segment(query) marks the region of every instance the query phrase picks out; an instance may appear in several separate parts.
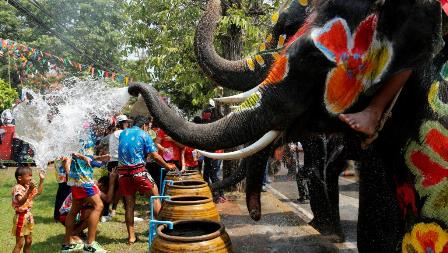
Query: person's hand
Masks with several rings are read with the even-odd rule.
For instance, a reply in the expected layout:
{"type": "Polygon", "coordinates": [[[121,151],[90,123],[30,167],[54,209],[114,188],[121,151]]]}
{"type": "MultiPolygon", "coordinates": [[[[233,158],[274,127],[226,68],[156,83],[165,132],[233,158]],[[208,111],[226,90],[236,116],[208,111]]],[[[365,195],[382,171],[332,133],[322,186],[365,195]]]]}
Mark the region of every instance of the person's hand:
{"type": "Polygon", "coordinates": [[[110,154],[106,154],[102,156],[104,156],[104,161],[110,161],[111,157],[111,155],[110,154]]]}
{"type": "Polygon", "coordinates": [[[186,168],[184,165],[181,170],[181,173],[186,173],[186,168]]]}
{"type": "Polygon", "coordinates": [[[168,163],[166,169],[171,170],[176,170],[177,169],[176,165],[172,163],[168,163]]]}
{"type": "Polygon", "coordinates": [[[46,171],[42,170],[40,170],[39,173],[39,177],[42,182],[44,180],[46,175],[46,171]]]}
{"type": "Polygon", "coordinates": [[[114,168],[109,175],[109,182],[115,182],[116,178],[117,180],[118,174],[117,168],[114,168]]]}
{"type": "Polygon", "coordinates": [[[29,184],[28,192],[29,191],[30,193],[33,189],[34,191],[35,186],[36,187],[34,182],[32,179],[29,184]]]}

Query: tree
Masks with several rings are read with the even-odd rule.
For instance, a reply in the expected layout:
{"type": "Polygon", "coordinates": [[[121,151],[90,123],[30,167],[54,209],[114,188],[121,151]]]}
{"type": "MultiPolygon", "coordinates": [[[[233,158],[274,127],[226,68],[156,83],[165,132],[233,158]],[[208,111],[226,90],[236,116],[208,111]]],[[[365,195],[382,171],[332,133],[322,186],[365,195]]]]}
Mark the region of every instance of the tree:
{"type": "MultiPolygon", "coordinates": [[[[123,36],[122,32],[125,18],[123,1],[103,0],[77,0],[69,1],[43,0],[41,1],[17,1],[21,5],[37,17],[42,24],[38,24],[31,18],[15,8],[6,1],[0,1],[0,17],[2,21],[0,25],[0,37],[14,40],[40,50],[49,52],[60,57],[106,70],[115,71],[120,71],[119,67],[123,60],[123,36]]],[[[0,77],[7,79],[10,74],[17,76],[21,72],[21,68],[14,69],[15,62],[8,64],[7,57],[0,57],[0,77]]],[[[78,71],[67,64],[65,70],[71,75],[79,75],[78,71]]],[[[17,86],[18,78],[13,78],[13,86],[17,86]]],[[[38,69],[44,67],[35,65],[38,69]]]]}
{"type": "Polygon", "coordinates": [[[18,94],[16,90],[11,87],[8,83],[1,79],[0,80],[0,111],[9,108],[13,105],[15,100],[18,98],[18,94]]]}
{"type": "MultiPolygon", "coordinates": [[[[128,0],[127,5],[127,14],[129,23],[126,30],[126,38],[129,45],[129,52],[145,49],[146,54],[139,60],[145,62],[146,80],[154,84],[157,89],[165,91],[176,105],[188,114],[192,115],[205,106],[211,98],[221,93],[203,74],[196,61],[193,48],[193,43],[195,28],[201,16],[204,5],[204,1],[182,0],[128,0]]],[[[270,17],[257,18],[251,11],[251,0],[242,0],[240,4],[226,3],[229,7],[219,27],[217,36],[225,36],[231,27],[241,31],[242,54],[250,53],[263,38],[266,30],[265,21],[270,17]]],[[[266,3],[259,7],[267,11],[273,8],[273,3],[266,3]]],[[[217,47],[223,49],[222,45],[217,42],[217,47]]]]}

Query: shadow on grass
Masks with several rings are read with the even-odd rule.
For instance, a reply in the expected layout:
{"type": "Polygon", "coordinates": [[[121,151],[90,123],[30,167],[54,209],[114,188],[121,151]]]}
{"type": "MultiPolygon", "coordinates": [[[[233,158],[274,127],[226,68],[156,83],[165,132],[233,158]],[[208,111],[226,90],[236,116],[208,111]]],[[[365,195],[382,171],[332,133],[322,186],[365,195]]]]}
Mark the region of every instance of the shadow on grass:
{"type": "Polygon", "coordinates": [[[33,215],[34,219],[36,224],[50,224],[57,223],[53,218],[53,216],[49,217],[47,216],[33,215]]]}

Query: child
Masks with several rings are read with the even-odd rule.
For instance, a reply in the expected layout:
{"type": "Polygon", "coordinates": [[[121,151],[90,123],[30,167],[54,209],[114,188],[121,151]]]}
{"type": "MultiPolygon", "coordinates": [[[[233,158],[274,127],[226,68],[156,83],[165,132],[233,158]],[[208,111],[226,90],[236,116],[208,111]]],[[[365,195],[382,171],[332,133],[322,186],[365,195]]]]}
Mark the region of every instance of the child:
{"type": "Polygon", "coordinates": [[[21,166],[16,169],[15,176],[17,183],[12,189],[12,206],[15,210],[15,214],[13,222],[12,234],[16,236],[16,244],[13,253],[19,253],[24,246],[24,252],[29,253],[31,248],[32,240],[32,233],[34,222],[31,210],[33,204],[33,200],[35,196],[42,193],[43,189],[43,184],[45,176],[44,172],[42,170],[39,174],[40,181],[37,190],[32,179],[32,169],[29,167],[23,167],[21,166]]]}
{"type": "MultiPolygon", "coordinates": [[[[106,252],[95,240],[97,227],[103,208],[103,203],[100,198],[99,189],[95,184],[93,180],[93,169],[90,164],[92,159],[82,154],[76,153],[72,155],[68,184],[71,188],[73,199],[72,206],[65,220],[66,232],[61,252],[72,252],[82,250],[82,244],[77,244],[73,243],[72,238],[73,231],[75,230],[75,219],[77,215],[83,207],[83,203],[87,203],[93,207],[87,220],[88,230],[87,240],[83,248],[84,252],[94,252],[101,253],[106,252]]],[[[104,157],[94,157],[94,159],[100,160],[104,157]]],[[[106,159],[111,158],[107,154],[106,159]]]]}
{"type": "MultiPolygon", "coordinates": [[[[109,203],[112,201],[114,192],[117,188],[115,182],[118,177],[119,176],[115,168],[110,174],[110,176],[104,176],[99,179],[97,185],[100,190],[100,197],[103,203],[109,203]]],[[[71,241],[74,244],[82,244],[82,239],[78,236],[88,225],[89,217],[93,206],[88,205],[88,203],[83,203],[80,212],[76,214],[76,223],[72,232],[71,237],[71,241]]],[[[66,223],[66,218],[70,211],[72,206],[73,200],[72,194],[70,193],[65,200],[58,211],[59,213],[59,220],[65,227],[66,223]]]]}

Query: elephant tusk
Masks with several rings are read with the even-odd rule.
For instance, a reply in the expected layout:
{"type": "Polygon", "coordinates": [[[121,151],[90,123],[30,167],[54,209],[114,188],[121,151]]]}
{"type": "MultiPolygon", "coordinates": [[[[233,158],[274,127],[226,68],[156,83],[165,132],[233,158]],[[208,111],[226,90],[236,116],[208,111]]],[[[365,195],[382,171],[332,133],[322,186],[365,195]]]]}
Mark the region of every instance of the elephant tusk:
{"type": "Polygon", "coordinates": [[[251,145],[240,150],[227,153],[213,153],[205,151],[199,150],[197,151],[202,155],[213,159],[222,160],[236,160],[245,158],[250,156],[260,151],[266,147],[276,139],[282,132],[275,130],[271,130],[262,137],[257,141],[251,145]]]}
{"type": "Polygon", "coordinates": [[[238,104],[243,102],[253,94],[258,91],[258,85],[250,90],[247,91],[236,95],[225,97],[218,98],[214,98],[215,101],[224,104],[238,104]]]}

